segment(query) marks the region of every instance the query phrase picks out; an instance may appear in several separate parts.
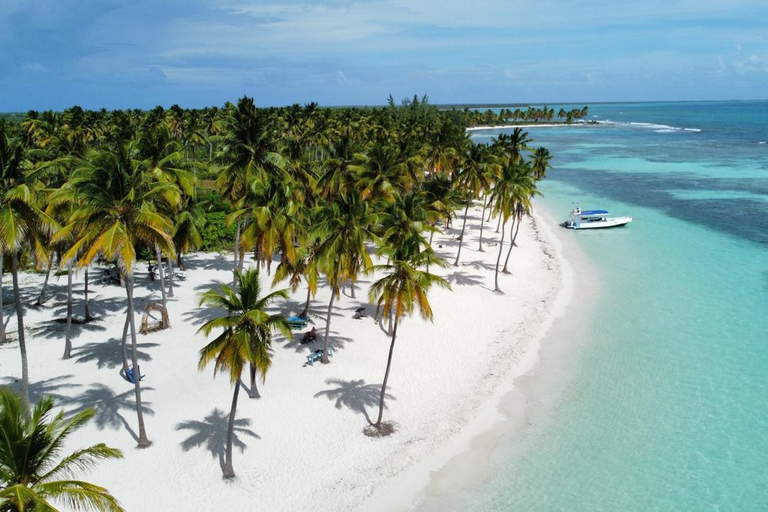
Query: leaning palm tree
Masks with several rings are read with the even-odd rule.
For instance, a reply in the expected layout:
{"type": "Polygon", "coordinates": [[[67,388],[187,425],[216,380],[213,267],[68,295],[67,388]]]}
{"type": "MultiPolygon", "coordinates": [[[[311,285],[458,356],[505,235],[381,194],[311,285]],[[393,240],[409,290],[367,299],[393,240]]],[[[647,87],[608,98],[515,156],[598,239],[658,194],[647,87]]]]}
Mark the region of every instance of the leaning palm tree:
{"type": "Polygon", "coordinates": [[[228,479],[235,477],[232,461],[233,436],[241,376],[246,363],[251,364],[251,392],[255,391],[255,375],[257,370],[261,375],[263,381],[271,364],[270,348],[273,332],[278,331],[288,338],[292,337],[290,329],[283,315],[267,313],[267,309],[273,301],[279,298],[286,299],[288,295],[287,290],[277,290],[262,297],[258,268],[244,271],[236,271],[236,289],[225,284],[220,284],[220,289],[210,289],[203,293],[200,299],[200,304],[228,310],[225,315],[212,319],[201,326],[198,332],[203,332],[207,337],[213,329],[223,328],[222,332],[200,351],[199,370],[203,369],[214,360],[214,375],[220,371],[228,372],[234,389],[229,418],[225,459],[223,470],[223,478],[228,479]]]}
{"type": "Polygon", "coordinates": [[[87,409],[66,420],[62,411],[50,418],[54,403],[51,397],[41,399],[30,413],[20,398],[8,388],[0,390],[0,480],[0,510],[11,512],[44,511],[55,511],[53,503],[60,502],[69,510],[79,510],[124,511],[119,503],[105,488],[73,478],[76,474],[93,467],[101,460],[122,458],[121,452],[102,443],[78,450],[62,459],[58,457],[68,436],[90,419],[94,414],[94,409],[87,409]]]}
{"type": "Polygon", "coordinates": [[[482,190],[489,190],[491,181],[498,167],[497,159],[488,146],[472,143],[465,154],[461,169],[456,178],[456,184],[464,197],[465,207],[462,228],[459,238],[459,244],[456,259],[453,265],[458,267],[465,232],[468,210],[473,200],[477,198],[482,190]]]}
{"type": "Polygon", "coordinates": [[[154,181],[138,166],[133,165],[126,148],[121,146],[114,151],[101,151],[88,153],[85,165],[78,169],[68,185],[72,188],[78,205],[68,225],[56,232],[53,238],[54,243],[72,236],[78,236],[76,240],[62,257],[62,262],[77,259],[79,267],[87,266],[99,254],[110,260],[116,260],[126,286],[127,302],[127,322],[130,328],[136,404],[139,427],[138,447],[148,447],[151,443],[147,438],[143,417],[134,309],[133,267],[136,261],[136,245],[141,244],[147,247],[159,247],[160,251],[170,257],[175,254],[171,235],[173,226],[170,220],[155,208],[160,201],[177,202],[179,197],[178,190],[173,184],[154,181]]]}
{"type": "Polygon", "coordinates": [[[25,181],[25,163],[23,149],[20,141],[12,138],[4,122],[0,121],[0,255],[10,255],[14,294],[14,298],[18,328],[18,338],[22,363],[22,399],[29,405],[29,379],[23,316],[24,315],[18,280],[18,256],[27,242],[42,261],[46,258],[46,252],[43,248],[42,236],[45,232],[49,232],[56,226],[55,222],[36,206],[32,189],[25,181]]]}
{"type": "Polygon", "coordinates": [[[375,430],[371,433],[386,434],[386,430],[382,430],[382,423],[385,395],[391,367],[398,326],[403,317],[410,314],[417,308],[423,319],[432,321],[433,315],[426,293],[434,285],[450,290],[450,284],[443,278],[419,269],[423,266],[431,264],[445,268],[448,264],[443,259],[436,256],[431,248],[422,249],[426,242],[421,235],[415,235],[401,243],[400,247],[382,249],[381,253],[391,256],[388,264],[378,265],[374,268],[388,274],[374,283],[369,292],[369,300],[385,307],[383,313],[386,318],[392,310],[394,317],[394,323],[384,379],[382,385],[379,403],[379,410],[377,420],[372,426],[375,430]]]}

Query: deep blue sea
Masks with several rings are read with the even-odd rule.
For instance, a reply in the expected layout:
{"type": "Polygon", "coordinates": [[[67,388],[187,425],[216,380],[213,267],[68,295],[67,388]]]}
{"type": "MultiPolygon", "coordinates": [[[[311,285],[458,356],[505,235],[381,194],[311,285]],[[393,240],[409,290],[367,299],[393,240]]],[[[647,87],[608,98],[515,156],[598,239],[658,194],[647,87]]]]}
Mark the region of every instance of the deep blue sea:
{"type": "MultiPolygon", "coordinates": [[[[590,105],[590,119],[617,123],[592,127],[527,129],[537,145],[548,147],[555,156],[550,174],[541,186],[545,208],[566,218],[574,200],[586,208],[605,208],[618,215],[633,215],[635,222],[624,228],[584,232],[562,231],[590,261],[599,282],[599,296],[569,334],[576,369],[564,387],[553,396],[545,419],[535,419],[520,433],[502,438],[490,458],[490,476],[481,486],[427,498],[419,510],[631,512],[660,511],[768,511],[768,143],[768,102],[647,103],[590,105]]],[[[477,133],[476,140],[488,140],[499,131],[477,133]]]]}

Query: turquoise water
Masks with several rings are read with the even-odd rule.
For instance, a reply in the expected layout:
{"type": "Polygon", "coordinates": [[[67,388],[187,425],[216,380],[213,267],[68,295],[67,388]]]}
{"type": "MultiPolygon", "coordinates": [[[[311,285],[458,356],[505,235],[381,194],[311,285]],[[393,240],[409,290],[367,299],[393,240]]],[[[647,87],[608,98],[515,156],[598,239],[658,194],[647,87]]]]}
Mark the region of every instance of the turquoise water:
{"type": "Polygon", "coordinates": [[[553,399],[545,418],[536,418],[520,435],[505,437],[491,456],[491,477],[478,489],[427,498],[422,509],[495,511],[768,511],[768,143],[768,102],[591,105],[589,114],[624,124],[591,128],[529,130],[532,137],[556,156],[550,176],[542,185],[547,208],[566,217],[573,201],[580,201],[583,208],[604,207],[616,214],[635,216],[631,226],[610,230],[560,233],[574,240],[596,268],[601,293],[588,318],[570,334],[579,348],[575,374],[553,399]]]}

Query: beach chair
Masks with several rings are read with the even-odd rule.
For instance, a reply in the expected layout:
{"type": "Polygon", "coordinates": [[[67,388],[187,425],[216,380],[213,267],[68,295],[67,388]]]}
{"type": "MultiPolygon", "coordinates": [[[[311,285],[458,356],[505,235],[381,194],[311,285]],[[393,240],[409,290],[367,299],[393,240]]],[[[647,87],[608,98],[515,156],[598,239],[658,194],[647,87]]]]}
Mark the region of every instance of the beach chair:
{"type": "MultiPolygon", "coordinates": [[[[129,368],[126,372],[126,376],[130,383],[135,384],[134,375],[134,370],[133,368],[129,368]]],[[[144,379],[145,375],[140,375],[140,381],[144,379]]]]}
{"type": "Polygon", "coordinates": [[[294,315],[287,318],[286,320],[291,330],[297,330],[302,329],[307,326],[308,320],[305,318],[300,317],[294,315]]]}
{"type": "MultiPolygon", "coordinates": [[[[322,349],[318,349],[307,356],[307,364],[312,366],[314,362],[321,360],[322,356],[322,349]]],[[[333,358],[333,348],[329,346],[328,349],[328,356],[333,358]]]]}
{"type": "Polygon", "coordinates": [[[174,271],[174,277],[179,280],[184,281],[187,279],[187,275],[186,272],[176,270],[178,271],[174,271]]]}

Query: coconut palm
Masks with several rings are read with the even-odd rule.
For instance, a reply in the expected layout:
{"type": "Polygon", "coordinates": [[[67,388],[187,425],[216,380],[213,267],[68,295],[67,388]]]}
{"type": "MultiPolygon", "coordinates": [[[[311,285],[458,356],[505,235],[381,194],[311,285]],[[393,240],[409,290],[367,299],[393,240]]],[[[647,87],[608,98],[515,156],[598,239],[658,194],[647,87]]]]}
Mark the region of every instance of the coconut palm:
{"type": "Polygon", "coordinates": [[[319,268],[326,277],[331,290],[331,296],[328,308],[322,358],[322,363],[329,363],[327,349],[333,304],[339,293],[341,284],[350,279],[353,286],[359,274],[369,272],[373,265],[365,243],[377,239],[369,227],[375,223],[375,213],[370,201],[363,201],[358,194],[351,193],[337,197],[336,201],[319,206],[315,212],[316,228],[321,240],[317,250],[317,255],[319,268]]]}
{"type": "Polygon", "coordinates": [[[33,189],[25,182],[25,164],[23,148],[20,141],[11,137],[5,123],[0,120],[0,254],[10,254],[14,294],[14,298],[18,328],[18,338],[22,363],[22,399],[29,405],[29,379],[23,316],[24,315],[18,280],[18,257],[25,243],[29,243],[39,259],[44,261],[46,252],[43,247],[42,236],[54,228],[57,224],[35,205],[33,189]]]}
{"type": "Polygon", "coordinates": [[[529,143],[530,144],[534,142],[523,129],[518,127],[519,128],[514,128],[512,134],[500,134],[497,138],[493,139],[493,145],[502,149],[511,160],[518,162],[522,160],[523,151],[530,151],[529,143]]]}
{"type": "MultiPolygon", "coordinates": [[[[276,145],[273,137],[272,120],[256,109],[252,98],[244,97],[238,101],[238,105],[229,109],[226,132],[220,158],[225,164],[217,180],[218,187],[223,197],[235,208],[246,195],[252,182],[256,178],[270,175],[285,165],[284,159],[276,150],[276,145]]],[[[240,230],[241,223],[237,222],[234,271],[243,264],[237,261],[241,252],[240,230]]]]}
{"type": "Polygon", "coordinates": [[[171,257],[175,254],[171,235],[173,226],[170,220],[156,209],[161,200],[173,203],[179,200],[179,190],[171,183],[155,181],[132,162],[125,146],[121,146],[114,150],[90,152],[85,163],[77,172],[69,183],[79,204],[68,224],[53,236],[53,242],[77,235],[77,240],[62,257],[62,262],[77,258],[79,268],[88,265],[99,253],[108,259],[116,260],[125,283],[128,304],[127,315],[131,335],[133,372],[139,430],[138,445],[143,448],[151,444],[147,437],[143,419],[134,310],[133,266],[136,261],[136,245],[141,244],[149,248],[157,246],[162,253],[171,257]]]}
{"type": "MultiPolygon", "coordinates": [[[[532,200],[535,195],[539,193],[536,184],[536,180],[532,166],[528,162],[516,165],[510,179],[515,184],[509,188],[511,212],[513,222],[510,228],[510,244],[502,273],[509,273],[507,269],[510,255],[515,243],[523,215],[531,212],[532,208],[532,200]]],[[[498,280],[498,262],[497,260],[496,277],[498,280]]]]}
{"type": "Polygon", "coordinates": [[[0,484],[0,510],[11,512],[42,511],[55,511],[54,503],[62,503],[68,510],[81,510],[122,511],[120,504],[105,488],[73,478],[79,473],[92,468],[101,460],[122,458],[122,453],[101,443],[78,450],[60,460],[59,456],[67,438],[94,415],[94,409],[87,409],[76,414],[71,419],[65,419],[63,411],[51,417],[54,403],[51,397],[41,399],[30,413],[20,398],[8,388],[0,390],[0,484]]]}
{"type": "Polygon", "coordinates": [[[432,321],[433,315],[426,293],[434,285],[450,290],[450,284],[443,278],[419,269],[425,265],[435,265],[446,268],[447,263],[435,255],[431,248],[423,248],[425,241],[421,235],[415,235],[401,243],[398,247],[384,247],[382,253],[390,256],[389,264],[377,265],[375,270],[385,272],[385,276],[374,283],[369,292],[369,300],[385,307],[382,315],[387,316],[392,312],[394,320],[386,368],[379,401],[379,410],[377,419],[373,426],[377,432],[382,433],[382,421],[386,391],[399,324],[403,317],[410,314],[417,308],[423,319],[432,321]]]}
{"type": "Polygon", "coordinates": [[[466,225],[468,210],[473,200],[477,198],[483,190],[489,190],[492,177],[495,173],[498,166],[495,156],[488,146],[472,143],[469,147],[464,156],[461,169],[456,177],[456,184],[463,197],[465,205],[462,228],[459,238],[459,245],[456,259],[453,265],[458,267],[466,225]]]}
{"type": "Polygon", "coordinates": [[[290,329],[283,315],[267,313],[267,308],[278,298],[286,299],[288,295],[287,290],[278,290],[263,296],[260,281],[258,268],[236,272],[237,289],[221,283],[220,289],[209,289],[201,295],[200,304],[228,310],[226,314],[213,319],[202,325],[198,332],[202,332],[207,336],[215,329],[223,329],[219,335],[200,350],[199,369],[203,370],[210,362],[214,362],[214,375],[222,370],[229,373],[234,389],[229,418],[225,462],[223,470],[223,477],[229,479],[235,476],[232,461],[233,432],[241,377],[246,363],[251,364],[251,391],[255,392],[255,372],[259,372],[264,380],[271,364],[270,348],[273,332],[280,332],[289,339],[292,335],[290,329]]]}
{"type": "Polygon", "coordinates": [[[547,169],[551,168],[550,159],[551,161],[552,156],[548,149],[543,147],[535,149],[531,160],[531,164],[535,174],[536,179],[539,180],[546,178],[547,169]]]}

